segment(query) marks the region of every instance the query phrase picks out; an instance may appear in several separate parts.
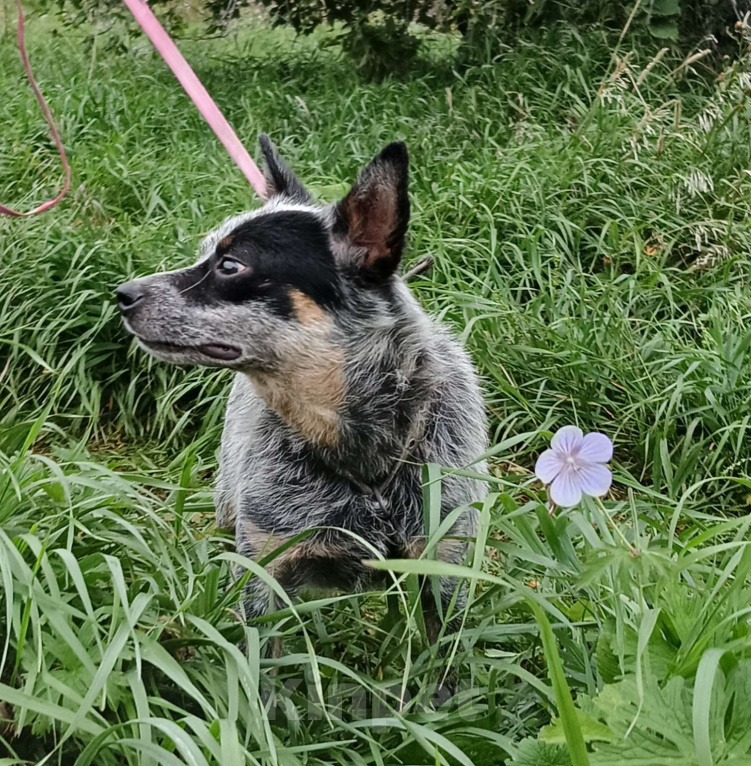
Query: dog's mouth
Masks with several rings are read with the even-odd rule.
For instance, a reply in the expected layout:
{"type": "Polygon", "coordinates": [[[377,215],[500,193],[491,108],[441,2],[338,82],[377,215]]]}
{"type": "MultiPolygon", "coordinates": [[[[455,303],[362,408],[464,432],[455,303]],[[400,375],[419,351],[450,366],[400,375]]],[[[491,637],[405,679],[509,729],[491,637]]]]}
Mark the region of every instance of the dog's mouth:
{"type": "Polygon", "coordinates": [[[192,346],[179,345],[148,340],[139,337],[140,342],[149,349],[158,352],[170,354],[182,354],[196,352],[211,359],[219,361],[233,361],[239,359],[242,354],[241,349],[235,346],[223,344],[204,344],[192,346]]]}

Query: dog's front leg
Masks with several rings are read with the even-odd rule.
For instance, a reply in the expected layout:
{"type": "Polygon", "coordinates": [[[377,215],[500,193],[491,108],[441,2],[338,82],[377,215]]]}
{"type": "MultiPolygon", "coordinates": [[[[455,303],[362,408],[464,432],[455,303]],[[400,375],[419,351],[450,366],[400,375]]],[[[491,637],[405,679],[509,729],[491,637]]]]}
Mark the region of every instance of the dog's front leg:
{"type": "MultiPolygon", "coordinates": [[[[246,517],[239,517],[236,526],[236,546],[238,552],[257,562],[264,559],[277,548],[285,543],[285,539],[266,531],[261,530],[256,524],[246,517]]],[[[247,620],[264,616],[272,612],[281,610],[284,606],[283,602],[273,591],[267,582],[258,576],[253,576],[246,585],[244,595],[244,611],[247,620]]],[[[284,560],[283,554],[265,567],[266,571],[291,595],[295,594],[296,588],[292,578],[284,575],[288,568],[280,565],[284,560]]],[[[273,637],[267,647],[268,656],[274,660],[282,656],[283,646],[281,637],[273,637]]]]}

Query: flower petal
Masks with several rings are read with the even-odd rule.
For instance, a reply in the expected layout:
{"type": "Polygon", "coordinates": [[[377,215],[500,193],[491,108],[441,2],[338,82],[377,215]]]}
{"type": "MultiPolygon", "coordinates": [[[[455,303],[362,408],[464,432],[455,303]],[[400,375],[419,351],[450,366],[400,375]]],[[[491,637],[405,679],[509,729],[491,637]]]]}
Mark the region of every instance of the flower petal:
{"type": "Polygon", "coordinates": [[[580,446],[583,436],[582,430],[576,426],[572,425],[561,427],[553,436],[551,442],[551,449],[568,454],[570,454],[580,446]]]}
{"type": "Polygon", "coordinates": [[[578,451],[578,458],[584,462],[597,463],[605,463],[611,461],[613,454],[613,444],[609,437],[602,433],[595,432],[586,434],[583,438],[578,451]]]}
{"type": "Polygon", "coordinates": [[[580,488],[586,494],[595,497],[604,496],[608,491],[612,482],[612,473],[608,468],[600,463],[589,463],[591,464],[581,466],[578,471],[580,488]]]}
{"type": "Polygon", "coordinates": [[[579,476],[577,472],[568,468],[564,468],[552,483],[550,490],[550,494],[551,498],[555,504],[561,507],[572,507],[576,505],[580,502],[582,495],[580,484],[579,476]]]}
{"type": "Polygon", "coordinates": [[[547,449],[539,457],[535,466],[535,473],[538,479],[545,484],[551,483],[564,467],[564,462],[559,454],[551,449],[547,449]]]}

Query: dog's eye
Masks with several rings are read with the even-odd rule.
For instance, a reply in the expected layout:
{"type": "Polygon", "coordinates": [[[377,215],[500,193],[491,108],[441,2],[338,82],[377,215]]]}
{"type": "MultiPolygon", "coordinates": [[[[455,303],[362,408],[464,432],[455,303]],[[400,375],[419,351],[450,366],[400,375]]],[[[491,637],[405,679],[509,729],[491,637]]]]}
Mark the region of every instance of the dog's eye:
{"type": "Polygon", "coordinates": [[[217,263],[216,268],[219,273],[225,276],[234,276],[246,270],[246,266],[234,259],[226,257],[221,257],[217,263]]]}

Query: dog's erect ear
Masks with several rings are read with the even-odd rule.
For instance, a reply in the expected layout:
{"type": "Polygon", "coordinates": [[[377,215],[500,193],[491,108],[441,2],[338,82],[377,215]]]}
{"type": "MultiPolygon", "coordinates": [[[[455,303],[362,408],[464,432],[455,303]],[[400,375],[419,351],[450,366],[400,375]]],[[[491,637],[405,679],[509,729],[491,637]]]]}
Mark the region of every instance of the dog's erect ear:
{"type": "Polygon", "coordinates": [[[276,196],[284,196],[295,202],[306,203],[314,202],[310,195],[291,169],[278,153],[274,145],[266,134],[262,134],[258,137],[264,160],[264,174],[267,186],[267,199],[271,199],[276,196]]]}
{"type": "Polygon", "coordinates": [[[344,239],[350,261],[369,281],[380,282],[392,275],[398,267],[404,246],[410,211],[408,192],[408,153],[404,143],[396,142],[390,144],[361,171],[354,185],[345,198],[335,206],[334,236],[344,239]]]}

